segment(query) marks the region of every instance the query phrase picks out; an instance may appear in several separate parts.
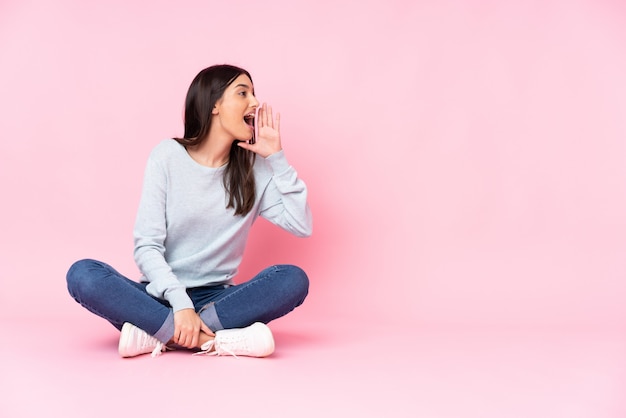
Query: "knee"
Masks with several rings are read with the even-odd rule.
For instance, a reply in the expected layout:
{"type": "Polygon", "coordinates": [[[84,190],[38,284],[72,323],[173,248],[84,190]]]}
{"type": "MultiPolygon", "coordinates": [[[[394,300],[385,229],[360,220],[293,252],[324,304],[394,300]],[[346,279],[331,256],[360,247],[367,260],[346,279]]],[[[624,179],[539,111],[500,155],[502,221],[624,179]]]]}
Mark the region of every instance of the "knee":
{"type": "Polygon", "coordinates": [[[89,270],[90,270],[99,263],[97,261],[88,259],[83,259],[76,262],[72,264],[67,273],[66,278],[68,283],[74,283],[79,280],[83,277],[88,275],[89,270]]]}
{"type": "Polygon", "coordinates": [[[85,260],[80,260],[72,264],[67,273],[66,278],[68,290],[71,295],[76,298],[78,295],[83,294],[92,286],[94,276],[92,273],[94,269],[100,267],[100,263],[94,260],[84,259],[85,260]]]}
{"type": "Polygon", "coordinates": [[[307,275],[304,270],[297,266],[293,265],[283,265],[278,267],[285,269],[286,274],[287,282],[292,294],[302,303],[308,294],[309,288],[309,279],[307,275]]]}

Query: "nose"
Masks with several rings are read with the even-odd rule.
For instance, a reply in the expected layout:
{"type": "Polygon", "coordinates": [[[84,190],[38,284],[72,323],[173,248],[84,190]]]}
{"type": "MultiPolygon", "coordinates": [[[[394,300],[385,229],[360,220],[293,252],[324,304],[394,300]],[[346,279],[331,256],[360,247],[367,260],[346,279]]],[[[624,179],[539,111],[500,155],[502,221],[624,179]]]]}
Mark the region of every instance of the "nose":
{"type": "Polygon", "coordinates": [[[255,109],[259,106],[259,102],[256,97],[257,96],[251,95],[250,94],[251,99],[250,100],[250,106],[255,109]]]}

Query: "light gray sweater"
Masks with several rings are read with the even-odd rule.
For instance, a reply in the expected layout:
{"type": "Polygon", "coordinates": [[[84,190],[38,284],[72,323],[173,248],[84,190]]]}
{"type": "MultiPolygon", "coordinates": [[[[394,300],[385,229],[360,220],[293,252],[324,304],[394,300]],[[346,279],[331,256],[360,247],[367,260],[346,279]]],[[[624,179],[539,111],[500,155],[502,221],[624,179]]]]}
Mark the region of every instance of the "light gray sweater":
{"type": "Polygon", "coordinates": [[[309,236],[312,231],[312,217],[307,201],[307,189],[303,181],[298,178],[295,170],[288,163],[282,150],[266,158],[257,156],[254,168],[256,188],[256,197],[253,209],[246,216],[234,215],[234,208],[226,209],[227,199],[223,181],[225,167],[211,168],[199,164],[191,158],[184,147],[173,139],[167,139],[158,144],[151,153],[146,166],[142,193],[134,229],[134,258],[143,276],[140,280],[149,282],[147,290],[151,295],[169,302],[175,312],[182,309],[194,307],[186,292],[186,288],[208,285],[232,284],[242,258],[250,228],[259,215],[297,236],[309,236]]]}

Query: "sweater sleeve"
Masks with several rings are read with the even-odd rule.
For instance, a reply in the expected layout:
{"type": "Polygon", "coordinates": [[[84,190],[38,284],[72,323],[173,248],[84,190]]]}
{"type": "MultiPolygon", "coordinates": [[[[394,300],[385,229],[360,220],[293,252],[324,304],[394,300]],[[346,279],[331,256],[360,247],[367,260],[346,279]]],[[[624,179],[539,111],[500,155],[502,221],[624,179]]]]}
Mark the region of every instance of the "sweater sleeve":
{"type": "Polygon", "coordinates": [[[148,161],[145,171],[143,187],[134,229],[134,258],[139,269],[149,283],[146,289],[149,294],[160,299],[166,300],[172,307],[174,312],[187,308],[194,308],[193,304],[186,292],[186,288],[177,278],[165,259],[166,217],[167,178],[166,171],[152,155],[148,161]]]}
{"type": "Polygon", "coordinates": [[[309,237],[312,233],[312,215],[307,200],[307,188],[305,184],[298,176],[296,171],[287,161],[283,150],[266,157],[273,174],[261,200],[260,215],[289,232],[299,237],[309,237]]]}

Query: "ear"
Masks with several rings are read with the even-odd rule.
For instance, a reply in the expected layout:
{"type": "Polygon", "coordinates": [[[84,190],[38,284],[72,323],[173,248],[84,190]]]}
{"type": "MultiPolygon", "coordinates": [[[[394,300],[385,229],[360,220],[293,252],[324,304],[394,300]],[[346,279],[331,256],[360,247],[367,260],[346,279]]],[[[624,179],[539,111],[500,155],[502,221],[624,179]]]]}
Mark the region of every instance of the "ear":
{"type": "Polygon", "coordinates": [[[214,106],[211,113],[213,115],[218,115],[219,113],[219,111],[222,101],[223,98],[219,98],[221,99],[218,99],[214,105],[214,106]]]}

